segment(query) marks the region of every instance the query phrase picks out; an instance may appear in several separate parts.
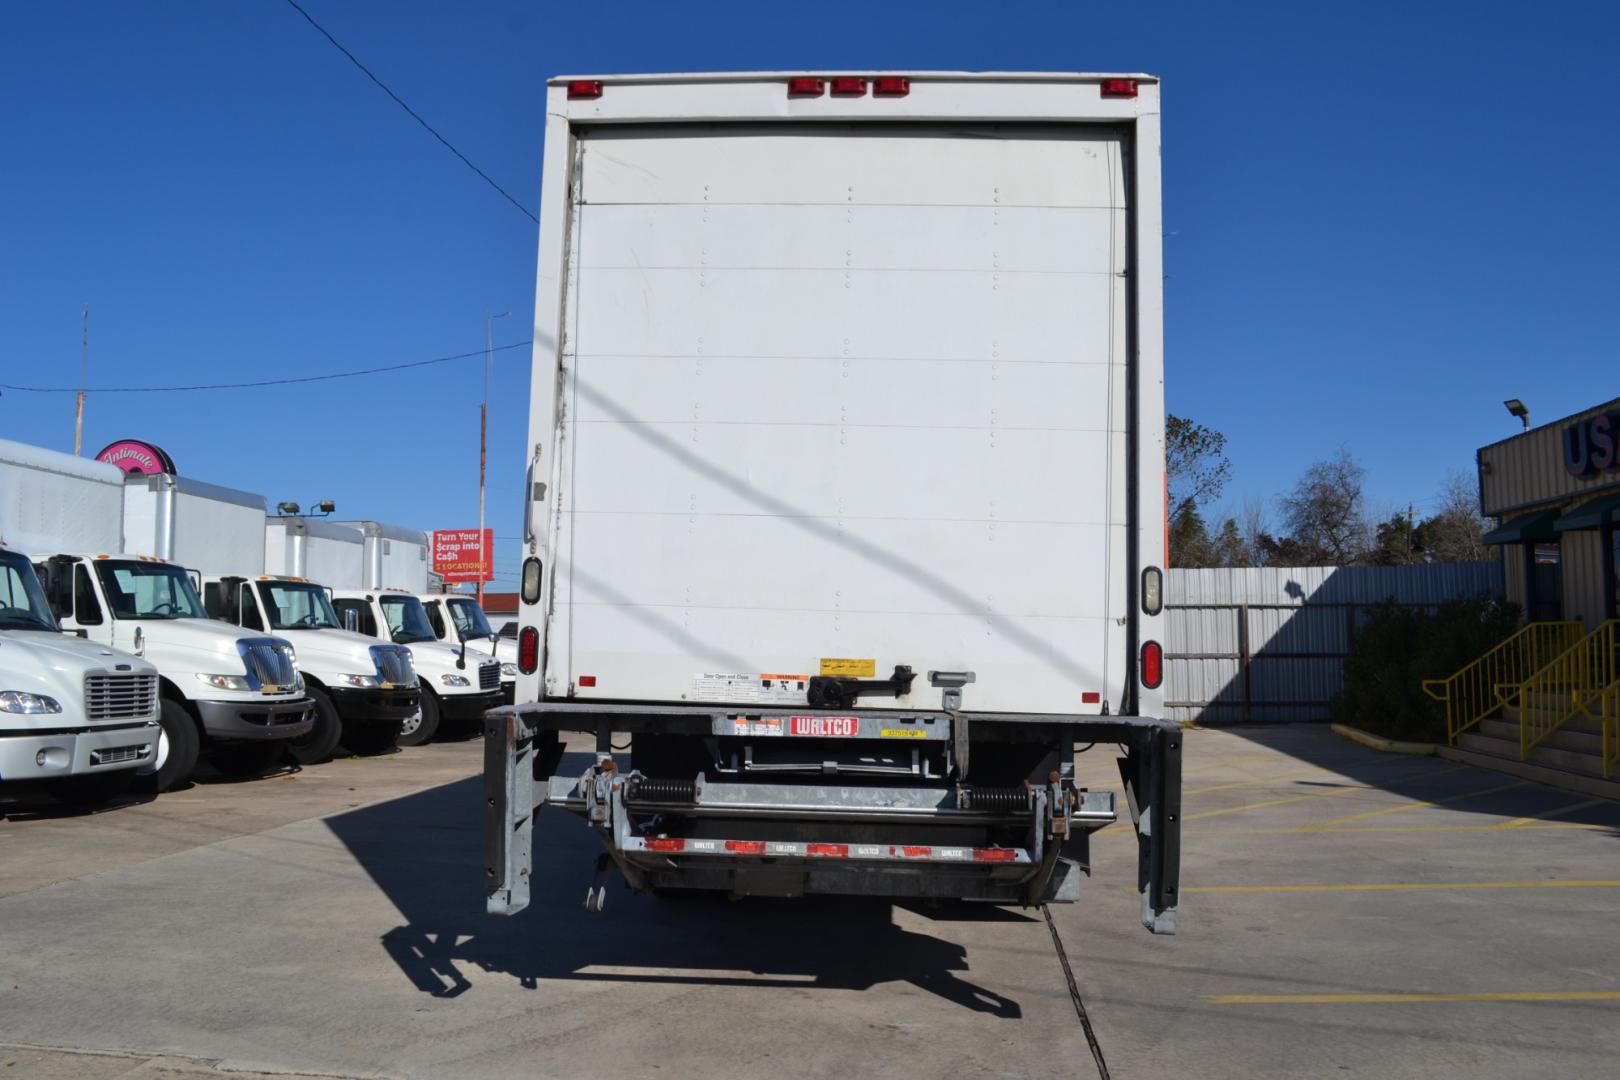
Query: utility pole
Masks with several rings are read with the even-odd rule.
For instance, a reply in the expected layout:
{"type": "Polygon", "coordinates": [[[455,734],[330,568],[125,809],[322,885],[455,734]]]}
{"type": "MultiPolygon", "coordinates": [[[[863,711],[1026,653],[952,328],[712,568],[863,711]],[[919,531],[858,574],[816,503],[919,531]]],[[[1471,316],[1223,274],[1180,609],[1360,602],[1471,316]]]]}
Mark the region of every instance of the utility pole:
{"type": "Polygon", "coordinates": [[[483,370],[483,389],[480,410],[479,520],[478,529],[480,556],[480,567],[479,578],[476,584],[476,601],[481,609],[484,601],[484,574],[483,567],[491,563],[491,554],[487,549],[485,533],[486,474],[487,468],[487,408],[489,377],[492,352],[492,319],[510,315],[510,311],[495,314],[485,313],[485,352],[483,370]]]}
{"type": "Polygon", "coordinates": [[[74,456],[82,456],[82,439],[85,398],[88,379],[88,303],[83,305],[83,316],[81,346],[81,385],[76,397],[76,409],[74,443],[74,456]]]}

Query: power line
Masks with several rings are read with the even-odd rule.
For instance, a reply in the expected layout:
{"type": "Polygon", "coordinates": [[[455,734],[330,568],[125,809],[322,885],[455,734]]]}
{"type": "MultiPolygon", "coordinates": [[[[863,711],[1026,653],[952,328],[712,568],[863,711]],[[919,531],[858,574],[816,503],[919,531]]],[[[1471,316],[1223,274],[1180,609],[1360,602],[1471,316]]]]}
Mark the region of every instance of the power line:
{"type": "MultiPolygon", "coordinates": [[[[0,389],[34,393],[125,393],[185,392],[244,389],[281,385],[309,383],[400,371],[484,356],[486,351],[481,350],[411,362],[327,374],[246,382],[176,386],[138,387],[43,387],[0,383],[0,389]]],[[[530,340],[493,347],[490,351],[495,352],[522,348],[532,345],[530,340]]]]}
{"type": "Polygon", "coordinates": [[[538,225],[538,217],[521,203],[460,151],[405,102],[387,85],[361,62],[324,27],[294,0],[287,0],[290,6],[296,11],[354,65],[440,143],[531,221],[538,225]]]}

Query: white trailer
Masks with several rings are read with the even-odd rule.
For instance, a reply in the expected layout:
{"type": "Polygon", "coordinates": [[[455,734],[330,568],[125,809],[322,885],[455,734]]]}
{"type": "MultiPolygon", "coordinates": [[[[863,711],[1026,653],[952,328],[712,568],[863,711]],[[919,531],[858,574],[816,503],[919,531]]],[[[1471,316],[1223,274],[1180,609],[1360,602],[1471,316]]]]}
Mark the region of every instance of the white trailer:
{"type": "Polygon", "coordinates": [[[271,517],[264,522],[265,542],[264,574],[285,575],[309,578],[330,588],[362,588],[365,553],[364,537],[358,529],[329,521],[298,516],[271,517]]]}
{"type": "Polygon", "coordinates": [[[430,537],[425,532],[374,521],[334,521],[333,523],[360,531],[363,538],[362,580],[342,583],[337,587],[394,590],[419,594],[428,591],[430,537]]]}
{"type": "Polygon", "coordinates": [[[124,553],[158,558],[203,572],[236,572],[245,567],[255,570],[265,564],[266,540],[266,499],[262,496],[167,473],[131,476],[125,481],[123,507],[124,553]]]}
{"type": "Polygon", "coordinates": [[[542,800],[586,816],[632,889],[707,888],[740,894],[871,893],[1039,903],[1076,900],[1090,832],[1115,820],[1112,793],[1082,791],[1073,778],[1075,746],[1118,744],[1142,854],[1143,921],[1155,932],[1173,931],[1177,894],[1180,734],[1161,713],[1164,502],[1158,83],[1152,77],[1057,74],[807,73],[560,78],[548,90],[527,470],[518,703],[489,723],[486,884],[492,912],[526,905],[535,774],[542,800]],[[565,730],[596,734],[597,763],[582,776],[552,776],[565,730]],[[613,757],[613,733],[631,734],[629,762],[613,757]]]}

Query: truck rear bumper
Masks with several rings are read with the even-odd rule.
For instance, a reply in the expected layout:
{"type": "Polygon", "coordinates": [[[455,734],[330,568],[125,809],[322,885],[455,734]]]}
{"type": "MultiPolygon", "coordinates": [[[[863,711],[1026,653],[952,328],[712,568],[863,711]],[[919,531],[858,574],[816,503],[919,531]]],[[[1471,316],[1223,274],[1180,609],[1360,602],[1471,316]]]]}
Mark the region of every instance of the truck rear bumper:
{"type": "Polygon", "coordinates": [[[108,726],[90,726],[52,731],[0,732],[0,781],[44,780],[118,770],[148,764],[154,759],[158,742],[159,726],[156,720],[108,726]]]}
{"type": "Polygon", "coordinates": [[[314,725],[313,703],[308,697],[290,700],[274,699],[237,701],[219,700],[207,701],[193,700],[206,732],[210,738],[229,740],[258,741],[295,738],[308,733],[314,725]]]}
{"type": "Polygon", "coordinates": [[[1035,739],[1069,762],[1078,742],[1122,745],[1121,774],[1137,836],[1144,925],[1156,933],[1174,933],[1179,871],[1180,728],[1165,721],[1126,717],[871,712],[863,715],[800,709],[793,713],[691,706],[644,707],[547,702],[493,711],[486,722],[486,887],[490,912],[515,913],[527,905],[534,811],[547,802],[586,817],[631,887],[722,889],[741,895],[821,893],[951,897],[1029,904],[1074,901],[1088,857],[1088,834],[1116,820],[1114,794],[1079,790],[1065,765],[1047,783],[1014,788],[977,788],[966,782],[970,740],[1035,739]],[[713,738],[796,728],[795,718],[819,735],[833,729],[865,742],[909,724],[908,744],[933,740],[956,744],[950,778],[922,775],[887,783],[775,781],[669,781],[622,773],[609,754],[613,733],[624,732],[713,738]],[[597,764],[579,777],[554,776],[564,731],[591,731],[598,739],[597,764]]]}

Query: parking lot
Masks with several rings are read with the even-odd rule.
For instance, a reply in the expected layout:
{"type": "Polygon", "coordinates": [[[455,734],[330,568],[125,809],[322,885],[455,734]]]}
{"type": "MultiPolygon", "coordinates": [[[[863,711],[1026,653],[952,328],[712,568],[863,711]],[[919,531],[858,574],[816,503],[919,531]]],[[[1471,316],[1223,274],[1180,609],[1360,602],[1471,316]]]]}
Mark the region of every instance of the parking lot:
{"type": "MultiPolygon", "coordinates": [[[[646,1076],[1093,1076],[1097,1072],[1039,912],[832,900],[732,902],[643,898],[613,887],[601,917],[581,908],[597,844],[575,819],[542,814],[533,908],[511,921],[484,916],[480,877],[478,743],[424,746],[379,759],[349,759],[248,783],[204,782],[149,802],[67,817],[43,805],[0,804],[0,1068],[4,1076],[188,1077],[226,1070],[367,1077],[646,1076]]],[[[1115,1077],[1611,1076],[1620,1050],[1620,942],[1614,933],[1620,890],[1620,806],[1435,759],[1379,754],[1312,726],[1187,732],[1183,909],[1178,936],[1155,939],[1139,927],[1128,825],[1098,836],[1084,904],[1053,909],[1102,1051],[1115,1077]]],[[[1112,762],[1100,747],[1080,760],[1093,787],[1113,786],[1112,762]]]]}

